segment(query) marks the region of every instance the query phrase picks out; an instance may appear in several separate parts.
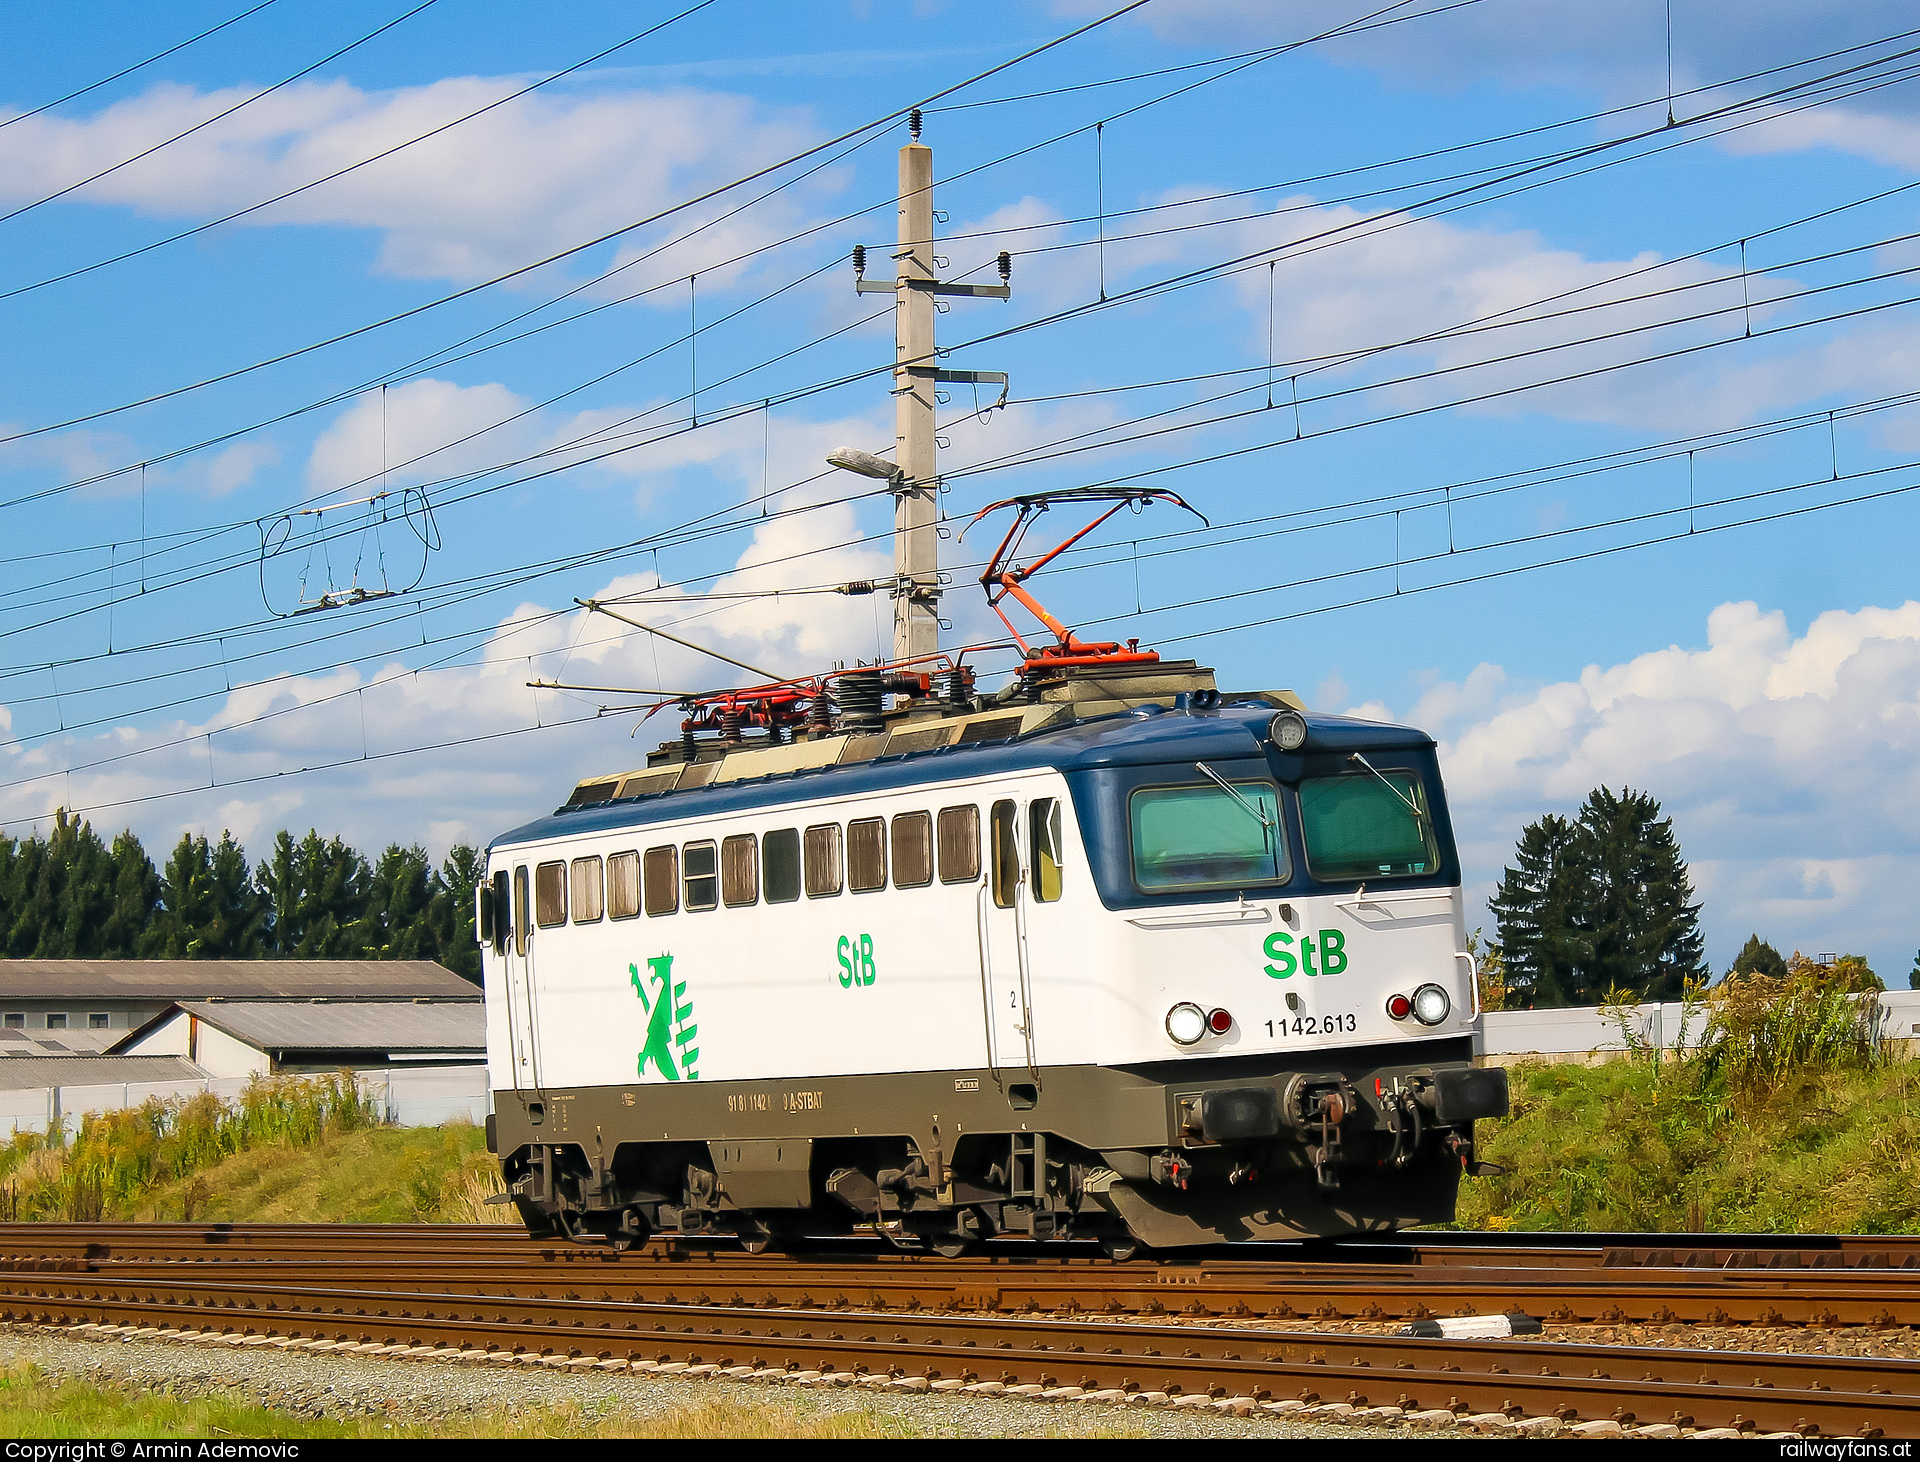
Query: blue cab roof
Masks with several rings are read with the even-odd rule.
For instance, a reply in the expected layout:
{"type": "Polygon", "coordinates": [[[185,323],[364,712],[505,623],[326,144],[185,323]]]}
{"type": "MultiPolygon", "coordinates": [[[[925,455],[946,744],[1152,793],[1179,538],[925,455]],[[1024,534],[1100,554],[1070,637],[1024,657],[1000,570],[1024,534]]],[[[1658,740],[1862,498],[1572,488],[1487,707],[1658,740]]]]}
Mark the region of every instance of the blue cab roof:
{"type": "MultiPolygon", "coordinates": [[[[501,834],[488,849],[713,814],[815,800],[825,796],[851,796],[1041,767],[1070,771],[1258,756],[1264,754],[1264,730],[1277,708],[1267,702],[1228,701],[1210,709],[1169,709],[1155,705],[1045,728],[1010,741],[938,748],[843,765],[826,766],[558,810],[501,834]]],[[[1308,739],[1302,754],[1424,749],[1435,745],[1430,735],[1412,728],[1308,711],[1308,739]]]]}

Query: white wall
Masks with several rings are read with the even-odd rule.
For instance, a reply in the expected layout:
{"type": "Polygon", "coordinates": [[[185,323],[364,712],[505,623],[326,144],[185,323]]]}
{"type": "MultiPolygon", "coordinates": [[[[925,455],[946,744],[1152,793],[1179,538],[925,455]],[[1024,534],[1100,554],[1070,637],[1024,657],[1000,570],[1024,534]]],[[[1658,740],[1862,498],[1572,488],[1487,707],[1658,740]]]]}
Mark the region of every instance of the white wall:
{"type": "MultiPolygon", "coordinates": [[[[1474,1037],[1474,1054],[1500,1060],[1532,1055],[1605,1058],[1629,1049],[1619,1021],[1589,1006],[1522,1011],[1485,1012],[1474,1037]]],[[[1697,1007],[1682,1034],[1683,1007],[1678,1002],[1634,1006],[1628,1023],[1636,1038],[1661,1051],[1698,1046],[1707,1020],[1705,1009],[1697,1007]]],[[[1881,993],[1883,1040],[1920,1040],[1920,990],[1895,990],[1881,993]]]]}

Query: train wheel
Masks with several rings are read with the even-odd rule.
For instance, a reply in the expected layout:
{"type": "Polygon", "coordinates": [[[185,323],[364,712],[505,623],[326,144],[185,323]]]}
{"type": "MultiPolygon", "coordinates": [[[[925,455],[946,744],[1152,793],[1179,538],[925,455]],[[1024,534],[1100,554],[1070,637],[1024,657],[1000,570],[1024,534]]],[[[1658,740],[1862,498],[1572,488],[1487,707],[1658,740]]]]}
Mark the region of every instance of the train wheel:
{"type": "Polygon", "coordinates": [[[1101,1247],[1107,1258],[1117,1263],[1127,1262],[1141,1255],[1146,1247],[1141,1241],[1131,1234],[1103,1236],[1100,1240],[1101,1247]]]}

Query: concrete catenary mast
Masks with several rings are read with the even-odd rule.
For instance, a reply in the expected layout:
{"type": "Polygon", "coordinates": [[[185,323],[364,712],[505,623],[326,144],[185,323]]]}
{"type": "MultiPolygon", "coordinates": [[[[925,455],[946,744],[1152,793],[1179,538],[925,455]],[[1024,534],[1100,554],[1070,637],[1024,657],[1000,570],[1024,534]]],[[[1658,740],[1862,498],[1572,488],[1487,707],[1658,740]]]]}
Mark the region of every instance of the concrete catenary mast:
{"type": "MultiPolygon", "coordinates": [[[[991,285],[941,282],[935,275],[932,149],[920,141],[921,115],[916,109],[910,121],[911,141],[899,151],[895,279],[891,283],[857,277],[855,286],[860,293],[891,293],[895,295],[896,349],[893,390],[896,406],[896,443],[892,463],[853,449],[841,449],[828,458],[834,465],[888,481],[896,501],[893,658],[897,662],[924,661],[939,653],[938,452],[935,431],[936,390],[941,383],[1000,385],[1003,402],[1008,379],[1004,373],[939,369],[935,339],[936,295],[1009,299],[1010,257],[1003,251],[998,260],[1002,283],[991,285]]],[[[856,276],[864,275],[865,247],[855,247],[856,276]]]]}

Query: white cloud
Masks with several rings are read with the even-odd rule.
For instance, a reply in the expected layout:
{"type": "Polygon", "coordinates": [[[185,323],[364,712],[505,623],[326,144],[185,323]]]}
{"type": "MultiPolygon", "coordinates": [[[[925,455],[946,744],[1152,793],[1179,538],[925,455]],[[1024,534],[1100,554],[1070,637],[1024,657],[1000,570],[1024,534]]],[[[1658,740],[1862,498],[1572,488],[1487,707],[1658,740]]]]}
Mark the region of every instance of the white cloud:
{"type": "Polygon", "coordinates": [[[1748,933],[1757,931],[1783,948],[1864,951],[1897,984],[1920,934],[1909,889],[1920,846],[1920,601],[1897,607],[1825,612],[1796,638],[1781,615],[1748,602],[1723,604],[1708,617],[1706,648],[1668,647],[1610,667],[1588,666],[1576,680],[1514,690],[1498,667],[1481,665],[1464,682],[1431,684],[1406,719],[1442,737],[1442,763],[1469,877],[1482,897],[1490,893],[1523,825],[1548,810],[1571,812],[1593,787],[1631,785],[1654,794],[1672,817],[1704,903],[1711,957],[1723,968],[1748,933]]]}
{"type": "MultiPolygon", "coordinates": [[[[603,234],[791,152],[815,135],[806,111],[769,107],[748,98],[685,88],[529,95],[245,220],[249,226],[296,224],[378,229],[385,235],[378,267],[389,273],[418,277],[481,278],[603,234]]],[[[192,218],[228,212],[332,173],[492,102],[526,84],[521,77],[456,77],[417,87],[367,93],[344,81],[295,84],[74,194],[76,201],[128,206],[151,216],[192,218]]],[[[0,132],[0,201],[24,202],[110,166],[244,98],[244,89],[207,92],[168,83],[86,117],[29,117],[0,132]]],[[[790,193],[657,260],[650,277],[628,276],[628,287],[684,274],[786,229],[803,206],[790,193]]],[[[827,172],[796,190],[803,200],[835,185],[840,175],[827,172]]],[[[674,222],[676,231],[701,219],[691,212],[674,222]]]]}

